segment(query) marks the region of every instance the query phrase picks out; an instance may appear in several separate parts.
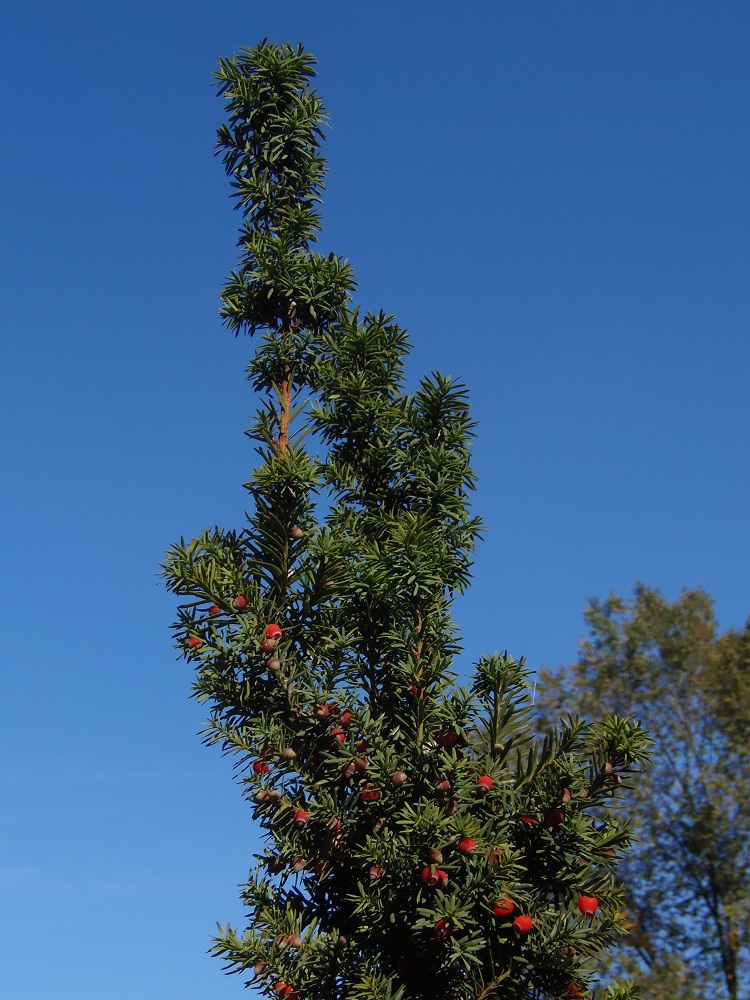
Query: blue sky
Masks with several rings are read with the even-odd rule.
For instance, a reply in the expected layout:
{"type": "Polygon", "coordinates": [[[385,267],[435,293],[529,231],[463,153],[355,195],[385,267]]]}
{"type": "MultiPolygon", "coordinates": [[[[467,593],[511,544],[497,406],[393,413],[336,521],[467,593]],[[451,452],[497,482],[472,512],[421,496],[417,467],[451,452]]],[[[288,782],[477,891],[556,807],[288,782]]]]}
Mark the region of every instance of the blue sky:
{"type": "Polygon", "coordinates": [[[476,507],[488,525],[471,593],[456,606],[469,660],[486,649],[508,648],[537,667],[574,658],[587,596],[630,589],[638,578],[675,598],[683,585],[703,585],[714,597],[722,627],[742,626],[750,611],[748,408],[750,7],[745,3],[662,2],[308,3],[295,2],[30,3],[5,11],[0,39],[2,228],[0,244],[2,371],[3,679],[0,857],[0,977],[8,1000],[193,1000],[248,995],[206,952],[215,921],[242,922],[237,892],[257,843],[249,814],[231,781],[229,762],[200,745],[201,709],[187,699],[191,675],[170,646],[174,601],[157,585],[157,566],[170,542],[214,524],[241,527],[252,447],[242,433],[254,404],[242,374],[251,344],[222,330],[217,314],[219,286],[235,259],[236,217],[213,145],[222,110],[210,83],[217,58],[262,38],[303,43],[319,58],[319,87],[332,117],[323,247],[348,256],[358,274],[362,306],[394,312],[413,337],[410,379],[436,367],[468,382],[478,427],[476,507]]]}

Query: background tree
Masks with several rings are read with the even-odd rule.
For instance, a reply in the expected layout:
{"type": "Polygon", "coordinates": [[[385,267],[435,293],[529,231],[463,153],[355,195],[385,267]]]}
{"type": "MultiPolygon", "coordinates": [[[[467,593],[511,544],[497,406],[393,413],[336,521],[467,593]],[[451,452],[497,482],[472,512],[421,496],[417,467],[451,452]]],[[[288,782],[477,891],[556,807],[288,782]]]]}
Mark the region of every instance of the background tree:
{"type": "Polygon", "coordinates": [[[584,615],[591,633],[581,644],[578,662],[553,673],[543,673],[536,700],[544,722],[563,709],[589,716],[601,713],[635,713],[655,738],[655,761],[635,790],[634,805],[639,841],[623,868],[630,933],[618,957],[618,966],[640,975],[648,997],[747,998],[750,994],[749,932],[750,904],[750,624],[740,631],[719,632],[710,597],[702,590],[684,590],[678,600],[670,603],[659,592],[638,584],[630,601],[613,595],[605,601],[591,600],[584,615]]]}
{"type": "MultiPolygon", "coordinates": [[[[361,317],[352,304],[353,276],[344,259],[314,252],[325,165],[319,151],[325,112],[310,85],[314,61],[304,50],[264,43],[221,62],[218,77],[228,116],[218,144],[244,218],[240,263],[224,288],[222,312],[231,330],[263,333],[247,372],[261,402],[250,432],[261,458],[247,486],[252,503],[244,531],[211,530],[171,548],[164,569],[167,585],[181,597],[176,644],[196,668],[195,694],[212,708],[205,739],[236,755],[240,783],[263,829],[266,845],[244,888],[249,928],[223,930],[214,947],[233,971],[249,973],[262,992],[282,998],[555,998],[587,995],[592,959],[620,933],[622,893],[615,880],[616,855],[629,846],[629,823],[603,814],[600,805],[637,771],[648,742],[635,722],[618,717],[587,726],[570,719],[539,742],[533,737],[528,683],[522,663],[500,654],[480,658],[468,689],[458,687],[451,665],[459,646],[451,611],[453,595],[465,588],[479,523],[469,512],[471,424],[465,389],[436,372],[411,392],[403,388],[407,335],[384,314],[361,317]]],[[[635,997],[633,987],[609,990],[608,997],[635,997]]]]}

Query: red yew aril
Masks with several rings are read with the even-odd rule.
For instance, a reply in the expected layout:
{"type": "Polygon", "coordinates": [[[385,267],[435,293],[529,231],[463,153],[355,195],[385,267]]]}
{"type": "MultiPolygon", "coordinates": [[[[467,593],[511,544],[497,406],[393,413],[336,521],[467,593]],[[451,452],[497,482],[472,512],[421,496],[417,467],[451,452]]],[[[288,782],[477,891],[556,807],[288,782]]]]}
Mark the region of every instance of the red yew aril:
{"type": "Polygon", "coordinates": [[[263,653],[269,654],[274,652],[279,642],[275,639],[264,639],[261,645],[261,649],[263,653]]]}
{"type": "Polygon", "coordinates": [[[239,611],[244,610],[247,605],[247,598],[243,595],[237,595],[232,602],[235,609],[239,611]]]}
{"type": "Polygon", "coordinates": [[[443,855],[441,850],[437,849],[429,849],[428,856],[431,864],[438,865],[443,862],[443,855]]]}
{"type": "Polygon", "coordinates": [[[272,640],[277,640],[281,639],[282,635],[282,631],[278,625],[272,623],[267,626],[265,632],[265,638],[272,640]]]}
{"type": "Polygon", "coordinates": [[[549,827],[555,827],[561,825],[564,820],[564,814],[563,810],[559,808],[555,808],[548,812],[545,817],[545,825],[549,827]]]}
{"type": "Polygon", "coordinates": [[[380,790],[376,785],[368,783],[363,786],[360,793],[361,800],[365,803],[370,803],[376,801],[380,798],[380,790]]]}
{"type": "Polygon", "coordinates": [[[476,844],[475,840],[469,837],[461,839],[458,844],[458,849],[460,853],[466,856],[472,855],[476,850],[476,844]]]}
{"type": "Polygon", "coordinates": [[[487,775],[483,775],[478,778],[477,782],[478,790],[483,793],[490,791],[494,785],[492,778],[487,775]]]}
{"type": "Polygon", "coordinates": [[[539,825],[539,821],[532,817],[526,816],[521,817],[521,822],[528,827],[531,828],[535,827],[539,825]]]}
{"type": "Polygon", "coordinates": [[[458,734],[452,729],[446,728],[439,731],[435,736],[435,740],[438,745],[444,748],[450,748],[454,747],[458,740],[458,734]]]}
{"type": "Polygon", "coordinates": [[[217,604],[212,604],[209,608],[209,614],[213,616],[220,614],[220,608],[217,604]]]}
{"type": "Polygon", "coordinates": [[[505,851],[499,848],[492,846],[488,848],[486,857],[488,862],[492,865],[498,865],[504,863],[505,857],[505,851]]]}
{"type": "Polygon", "coordinates": [[[294,823],[298,826],[303,826],[307,824],[309,820],[309,813],[305,810],[301,809],[296,811],[294,815],[294,823]]]}
{"type": "Polygon", "coordinates": [[[295,525],[292,528],[290,533],[293,540],[299,540],[304,537],[304,533],[300,527],[295,525]]]}
{"type": "Polygon", "coordinates": [[[293,986],[292,986],[281,981],[274,984],[273,991],[280,1000],[298,1000],[299,995],[293,986]]]}
{"type": "Polygon", "coordinates": [[[266,762],[259,760],[255,760],[252,765],[252,769],[255,774],[264,774],[268,773],[270,769],[270,765],[266,762]]]}
{"type": "Polygon", "coordinates": [[[369,761],[365,758],[357,758],[355,762],[355,769],[360,772],[364,772],[369,766],[369,761]]]}
{"type": "Polygon", "coordinates": [[[391,783],[395,786],[399,786],[403,785],[407,781],[407,777],[406,773],[402,771],[398,771],[393,774],[391,778],[391,783]]]}
{"type": "Polygon", "coordinates": [[[525,936],[530,932],[533,926],[533,919],[528,915],[519,915],[513,922],[513,929],[519,934],[525,936]]]}
{"type": "Polygon", "coordinates": [[[426,867],[421,871],[420,876],[423,883],[430,887],[436,886],[439,882],[438,872],[437,868],[431,865],[426,867]]]}
{"type": "Polygon", "coordinates": [[[372,865],[369,870],[369,876],[372,881],[380,880],[385,874],[385,870],[382,866],[376,865],[372,865]]]}
{"type": "Polygon", "coordinates": [[[195,637],[190,637],[187,642],[188,647],[191,649],[195,649],[199,648],[202,644],[202,639],[195,637]]]}
{"type": "Polygon", "coordinates": [[[451,935],[451,927],[449,921],[445,918],[441,918],[436,921],[434,928],[434,935],[438,940],[443,941],[447,940],[451,935]]]}
{"type": "Polygon", "coordinates": [[[342,726],[347,727],[351,724],[352,720],[352,712],[346,710],[341,713],[340,720],[342,726]]]}
{"type": "Polygon", "coordinates": [[[349,778],[353,777],[357,770],[355,761],[349,761],[343,769],[345,776],[349,778]]]}
{"type": "Polygon", "coordinates": [[[500,917],[506,917],[515,911],[515,905],[513,901],[510,897],[504,897],[495,901],[491,907],[493,915],[500,917]]]}
{"type": "Polygon", "coordinates": [[[577,905],[580,912],[585,916],[593,916],[597,911],[599,903],[596,897],[583,895],[579,898],[577,905]]]}
{"type": "Polygon", "coordinates": [[[448,793],[451,789],[451,782],[447,779],[441,779],[434,784],[435,790],[441,793],[448,793]]]}
{"type": "Polygon", "coordinates": [[[296,759],[297,755],[295,751],[291,748],[288,747],[283,750],[281,755],[283,760],[287,761],[291,761],[296,759]]]}

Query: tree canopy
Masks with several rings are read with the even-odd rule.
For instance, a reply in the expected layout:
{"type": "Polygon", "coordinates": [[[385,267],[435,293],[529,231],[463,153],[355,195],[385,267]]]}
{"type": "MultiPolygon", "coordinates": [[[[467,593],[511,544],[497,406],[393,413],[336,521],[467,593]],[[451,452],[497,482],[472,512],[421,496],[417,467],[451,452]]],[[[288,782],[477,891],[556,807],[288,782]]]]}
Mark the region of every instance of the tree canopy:
{"type": "Polygon", "coordinates": [[[710,597],[701,589],[686,589],[671,603],[656,590],[638,584],[631,599],[611,595],[605,600],[591,599],[584,615],[590,631],[581,644],[578,662],[542,676],[536,701],[544,724],[564,710],[589,717],[608,712],[636,715],[655,739],[654,761],[634,790],[633,813],[638,825],[638,838],[632,855],[623,865],[629,931],[616,965],[642,978],[651,998],[725,997],[736,1000],[750,996],[750,646],[750,621],[744,629],[720,632],[710,597]]]}
{"type": "MultiPolygon", "coordinates": [[[[587,997],[594,958],[621,933],[622,891],[616,877],[618,858],[631,843],[628,819],[603,814],[601,805],[627,788],[647,754],[648,739],[632,719],[615,715],[589,725],[564,719],[542,740],[532,730],[530,689],[523,662],[499,653],[479,658],[467,687],[458,686],[452,664],[460,644],[451,603],[468,584],[472,551],[481,528],[467,501],[476,481],[470,462],[472,430],[466,387],[435,371],[407,392],[404,374],[409,339],[391,316],[360,313],[353,303],[354,279],[345,259],[315,251],[325,164],[320,152],[325,117],[322,103],[310,86],[315,61],[302,48],[264,43],[221,61],[217,79],[228,117],[219,132],[219,149],[243,217],[239,264],[224,287],[222,313],[230,329],[261,335],[247,372],[260,401],[250,433],[260,458],[247,485],[252,504],[241,530],[213,529],[171,547],[163,570],[168,587],[182,598],[175,630],[177,647],[196,670],[194,693],[211,708],[205,738],[235,755],[240,785],[263,831],[265,846],[243,887],[249,926],[222,930],[213,950],[269,996],[302,1000],[452,1000],[587,997]]],[[[636,989],[625,985],[606,992],[610,1000],[634,998],[636,989]]]]}

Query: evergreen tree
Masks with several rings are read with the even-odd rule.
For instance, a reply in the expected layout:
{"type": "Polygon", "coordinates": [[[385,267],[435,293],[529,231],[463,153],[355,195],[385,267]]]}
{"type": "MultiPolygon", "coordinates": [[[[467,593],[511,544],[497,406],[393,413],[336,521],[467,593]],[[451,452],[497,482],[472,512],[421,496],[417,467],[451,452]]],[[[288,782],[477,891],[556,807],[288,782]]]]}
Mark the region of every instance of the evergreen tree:
{"type": "MultiPolygon", "coordinates": [[[[450,605],[468,584],[471,552],[481,524],[469,514],[471,421],[464,387],[437,373],[423,379],[414,393],[404,389],[405,332],[385,314],[361,316],[352,301],[355,280],[345,259],[315,252],[325,162],[320,153],[325,110],[310,84],[315,60],[302,49],[263,43],[220,62],[218,81],[228,114],[218,144],[243,217],[240,263],[224,287],[222,313],[230,329],[261,335],[247,374],[261,401],[250,433],[260,458],[247,486],[252,502],[244,530],[212,530],[170,549],[163,571],[169,588],[184,599],[175,628],[177,645],[196,669],[195,695],[211,707],[205,738],[236,755],[240,784],[262,828],[266,845],[244,887],[249,927],[222,930],[213,950],[269,996],[303,1000],[403,1000],[410,998],[567,998],[589,996],[591,961],[621,933],[623,895],[615,867],[630,841],[629,823],[600,809],[623,791],[647,754],[647,739],[631,719],[614,717],[590,726],[568,718],[540,741],[533,735],[528,681],[523,662],[498,654],[480,658],[468,688],[459,686],[451,665],[460,647],[450,605]]],[[[637,997],[635,987],[608,989],[609,1000],[637,997]]]]}

